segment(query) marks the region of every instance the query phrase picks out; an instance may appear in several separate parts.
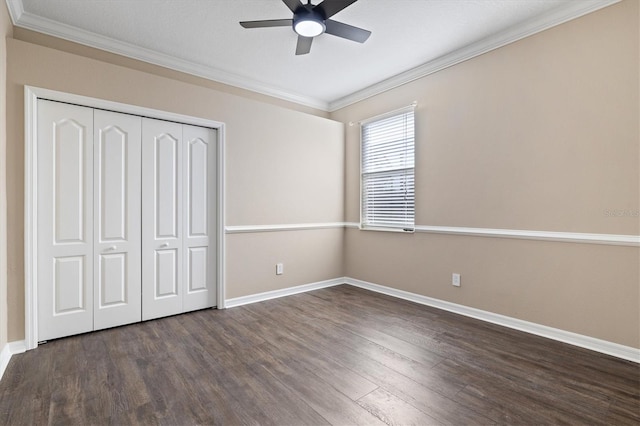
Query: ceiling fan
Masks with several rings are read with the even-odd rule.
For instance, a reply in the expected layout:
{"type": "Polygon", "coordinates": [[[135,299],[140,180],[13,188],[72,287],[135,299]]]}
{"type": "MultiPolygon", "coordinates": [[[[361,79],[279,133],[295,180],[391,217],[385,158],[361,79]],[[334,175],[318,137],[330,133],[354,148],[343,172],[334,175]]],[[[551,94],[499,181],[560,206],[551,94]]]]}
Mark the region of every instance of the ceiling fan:
{"type": "Polygon", "coordinates": [[[325,0],[315,6],[308,0],[306,5],[299,0],[281,0],[293,13],[293,19],[285,19],[250,21],[239,22],[243,28],[258,28],[291,26],[298,35],[296,50],[296,55],[309,54],[314,37],[325,33],[361,43],[365,42],[372,32],[330,19],[334,15],[357,1],[358,0],[325,0]]]}

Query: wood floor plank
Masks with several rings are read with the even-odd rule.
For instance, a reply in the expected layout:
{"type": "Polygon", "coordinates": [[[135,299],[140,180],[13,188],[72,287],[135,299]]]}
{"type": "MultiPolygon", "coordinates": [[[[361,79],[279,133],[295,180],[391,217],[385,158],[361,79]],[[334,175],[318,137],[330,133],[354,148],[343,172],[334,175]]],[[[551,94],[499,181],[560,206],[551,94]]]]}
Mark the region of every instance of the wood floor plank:
{"type": "Polygon", "coordinates": [[[51,401],[50,397],[44,400],[39,397],[35,397],[23,400],[17,403],[14,395],[8,395],[2,394],[0,397],[0,414],[1,424],[10,425],[34,425],[47,424],[49,420],[50,409],[51,401]]]}
{"type": "MultiPolygon", "coordinates": [[[[260,346],[265,344],[265,341],[255,330],[244,328],[242,324],[229,318],[224,318],[219,323],[225,329],[234,331],[228,334],[229,342],[237,344],[240,340],[244,345],[249,345],[251,350],[244,354],[238,359],[227,359],[223,361],[224,370],[230,370],[233,374],[233,380],[238,381],[248,376],[245,381],[247,386],[251,391],[246,399],[254,405],[257,398],[264,399],[264,403],[257,405],[268,408],[270,412],[264,414],[268,418],[276,418],[276,424],[326,424],[323,418],[311,409],[301,400],[299,396],[283,385],[270,379],[267,373],[261,367],[272,361],[270,354],[260,350],[260,346]],[[239,341],[236,337],[242,337],[239,341]]],[[[187,321],[187,316],[181,316],[180,320],[187,321]]],[[[178,357],[182,359],[188,355],[184,354],[178,357]]],[[[178,349],[171,352],[179,353],[178,349]]]]}
{"type": "MultiPolygon", "coordinates": [[[[328,317],[324,317],[325,320],[334,322],[341,327],[382,346],[428,367],[435,365],[442,361],[443,357],[417,346],[410,342],[400,339],[393,335],[380,330],[380,328],[386,328],[388,321],[393,321],[395,318],[390,319],[376,312],[371,313],[371,307],[366,309],[349,306],[342,308],[336,305],[333,310],[339,309],[342,315],[338,319],[334,316],[328,317]]],[[[328,307],[316,302],[318,298],[314,298],[309,301],[317,303],[314,312],[325,312],[328,307]]],[[[309,295],[300,295],[301,298],[309,295]]]]}
{"type": "Polygon", "coordinates": [[[53,389],[51,400],[49,416],[49,421],[53,424],[87,424],[88,422],[84,415],[84,405],[85,399],[81,385],[81,376],[77,375],[69,374],[56,379],[56,385],[53,389]]]}
{"type": "MultiPolygon", "coordinates": [[[[339,425],[343,424],[356,425],[381,425],[384,424],[367,411],[361,409],[357,403],[340,392],[336,392],[332,386],[317,376],[313,375],[292,358],[285,364],[275,358],[261,366],[277,380],[281,382],[297,393],[316,411],[329,423],[339,425]]],[[[278,353],[277,349],[272,345],[264,351],[278,353]]]]}
{"type": "Polygon", "coordinates": [[[397,397],[386,391],[381,389],[377,389],[358,400],[358,402],[361,406],[388,425],[435,425],[440,424],[436,420],[397,397]]]}
{"type": "MultiPolygon", "coordinates": [[[[458,404],[454,401],[400,373],[368,356],[368,353],[383,349],[363,339],[354,343],[349,336],[322,330],[321,325],[315,328],[310,324],[304,328],[297,329],[298,338],[322,356],[331,358],[390,392],[400,397],[410,404],[443,423],[454,424],[493,424],[489,419],[458,404]]],[[[269,311],[262,311],[262,315],[277,317],[283,312],[273,309],[269,311]]],[[[259,303],[248,308],[259,310],[264,308],[259,303]]],[[[439,383],[437,387],[447,387],[447,383],[439,383]]]]}
{"type": "Polygon", "coordinates": [[[610,405],[606,415],[606,424],[615,424],[619,425],[630,424],[640,425],[640,398],[626,398],[624,399],[615,399],[610,405]]]}
{"type": "Polygon", "coordinates": [[[270,352],[275,352],[282,359],[287,359],[289,366],[292,361],[297,365],[301,365],[304,370],[323,380],[335,389],[353,400],[360,398],[378,387],[378,385],[336,362],[328,358],[314,356],[318,353],[294,339],[279,326],[275,331],[271,322],[261,321],[253,325],[258,332],[275,334],[274,338],[269,341],[270,352]],[[299,363],[297,359],[304,359],[304,363],[299,363]]]}
{"type": "Polygon", "coordinates": [[[0,424],[17,425],[63,424],[171,425],[214,424],[280,425],[351,424],[539,424],[640,425],[640,365],[626,361],[354,287],[344,285],[226,310],[205,310],[52,341],[33,351],[13,356],[0,384],[0,424]]]}
{"type": "MultiPolygon", "coordinates": [[[[426,366],[352,332],[342,328],[351,329],[341,322],[336,326],[341,332],[332,334],[327,345],[348,348],[351,353],[360,355],[374,361],[388,369],[393,370],[408,377],[431,390],[438,392],[446,396],[452,397],[464,387],[464,383],[456,377],[449,376],[444,380],[437,379],[440,375],[437,369],[433,369],[433,359],[427,355],[426,366]]],[[[318,333],[325,333],[325,327],[328,320],[322,321],[313,321],[306,326],[318,333]]],[[[318,315],[316,310],[305,314],[297,312],[287,313],[302,322],[305,317],[318,315]]],[[[273,315],[268,312],[263,312],[263,315],[273,315]]],[[[302,297],[305,295],[296,295],[302,297]]]]}

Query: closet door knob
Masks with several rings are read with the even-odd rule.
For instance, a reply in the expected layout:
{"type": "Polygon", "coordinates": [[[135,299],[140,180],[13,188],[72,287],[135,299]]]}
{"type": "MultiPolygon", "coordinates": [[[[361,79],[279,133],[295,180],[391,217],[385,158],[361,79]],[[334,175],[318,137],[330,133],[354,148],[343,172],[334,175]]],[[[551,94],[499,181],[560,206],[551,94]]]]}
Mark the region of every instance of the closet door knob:
{"type": "Polygon", "coordinates": [[[114,245],[109,247],[105,250],[109,251],[113,251],[116,250],[117,247],[114,245]]]}
{"type": "Polygon", "coordinates": [[[164,248],[169,247],[169,243],[165,243],[167,242],[164,243],[159,247],[164,248]]]}

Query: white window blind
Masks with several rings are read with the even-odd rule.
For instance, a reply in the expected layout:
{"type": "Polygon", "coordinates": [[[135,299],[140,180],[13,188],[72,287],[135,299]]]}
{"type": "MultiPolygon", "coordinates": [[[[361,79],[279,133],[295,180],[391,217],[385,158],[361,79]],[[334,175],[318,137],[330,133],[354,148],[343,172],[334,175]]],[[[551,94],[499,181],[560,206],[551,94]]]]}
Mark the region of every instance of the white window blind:
{"type": "Polygon", "coordinates": [[[392,113],[365,121],[361,126],[361,224],[362,228],[394,228],[408,230],[414,230],[415,206],[414,165],[415,150],[414,133],[414,105],[392,113]]]}

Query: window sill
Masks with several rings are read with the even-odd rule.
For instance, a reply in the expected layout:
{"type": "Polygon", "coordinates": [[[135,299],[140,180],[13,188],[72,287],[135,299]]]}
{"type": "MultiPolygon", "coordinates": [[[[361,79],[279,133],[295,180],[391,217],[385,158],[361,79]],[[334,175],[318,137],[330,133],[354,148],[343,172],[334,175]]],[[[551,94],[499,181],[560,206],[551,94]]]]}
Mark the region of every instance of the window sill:
{"type": "Polygon", "coordinates": [[[402,228],[380,227],[371,227],[369,226],[365,227],[361,225],[360,224],[359,229],[362,231],[368,231],[389,232],[396,233],[409,234],[413,234],[415,233],[415,229],[402,228]]]}

